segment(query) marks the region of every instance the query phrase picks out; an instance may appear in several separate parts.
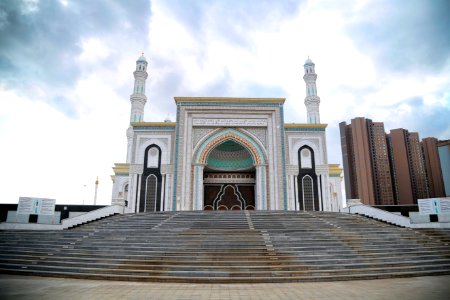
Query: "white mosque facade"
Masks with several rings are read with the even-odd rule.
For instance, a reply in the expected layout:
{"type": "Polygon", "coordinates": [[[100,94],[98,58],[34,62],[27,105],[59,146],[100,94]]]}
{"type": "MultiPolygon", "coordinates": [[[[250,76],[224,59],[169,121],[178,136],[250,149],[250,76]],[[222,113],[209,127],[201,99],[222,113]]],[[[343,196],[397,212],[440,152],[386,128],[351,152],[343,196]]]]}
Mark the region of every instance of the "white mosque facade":
{"type": "Polygon", "coordinates": [[[341,178],[342,169],[336,164],[327,164],[326,124],[320,124],[319,99],[317,95],[315,65],[309,58],[304,65],[304,78],[306,85],[305,105],[307,110],[307,123],[284,123],[283,98],[233,98],[211,97],[175,97],[176,112],[176,122],[144,122],[144,109],[146,102],[145,89],[148,63],[142,55],[136,63],[134,91],[130,97],[131,105],[130,125],[127,131],[127,162],[114,165],[112,204],[124,205],[127,212],[198,210],[291,210],[314,211],[338,211],[342,207],[341,178]]]}

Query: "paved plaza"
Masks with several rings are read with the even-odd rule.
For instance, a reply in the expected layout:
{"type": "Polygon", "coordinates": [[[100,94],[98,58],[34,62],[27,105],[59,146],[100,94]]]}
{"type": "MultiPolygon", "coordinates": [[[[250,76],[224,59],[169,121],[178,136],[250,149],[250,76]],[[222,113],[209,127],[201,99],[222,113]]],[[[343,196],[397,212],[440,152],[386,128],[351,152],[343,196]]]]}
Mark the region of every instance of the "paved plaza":
{"type": "Polygon", "coordinates": [[[152,283],[86,280],[6,275],[0,275],[0,299],[409,299],[450,299],[450,275],[444,276],[433,276],[389,279],[327,282],[263,284],[196,284],[152,283]]]}

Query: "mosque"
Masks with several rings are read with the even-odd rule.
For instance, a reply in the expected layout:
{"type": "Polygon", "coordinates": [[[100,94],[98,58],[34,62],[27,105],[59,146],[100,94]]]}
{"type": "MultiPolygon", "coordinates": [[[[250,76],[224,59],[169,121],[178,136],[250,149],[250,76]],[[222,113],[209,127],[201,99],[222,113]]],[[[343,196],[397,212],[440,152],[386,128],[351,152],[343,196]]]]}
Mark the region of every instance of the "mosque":
{"type": "Polygon", "coordinates": [[[147,101],[145,90],[148,64],[143,54],[136,63],[134,90],[130,98],[131,104],[130,125],[126,132],[127,140],[127,163],[116,163],[114,167],[112,203],[123,205],[128,213],[143,212],[193,210],[287,210],[310,211],[339,211],[342,205],[341,180],[342,169],[336,164],[328,164],[326,141],[326,124],[320,123],[320,99],[317,95],[315,65],[309,58],[305,61],[303,78],[306,84],[306,97],[304,102],[307,110],[307,123],[284,123],[284,98],[174,97],[176,108],[176,122],[144,122],[144,108],[147,101]]]}

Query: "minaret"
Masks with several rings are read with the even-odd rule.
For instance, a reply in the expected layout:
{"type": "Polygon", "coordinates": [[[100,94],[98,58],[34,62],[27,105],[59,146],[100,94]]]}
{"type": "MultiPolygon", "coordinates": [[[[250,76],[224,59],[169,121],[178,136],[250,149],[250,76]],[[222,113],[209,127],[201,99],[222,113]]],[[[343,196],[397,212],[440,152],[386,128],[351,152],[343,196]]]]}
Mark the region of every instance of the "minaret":
{"type": "Polygon", "coordinates": [[[320,124],[320,113],[319,111],[320,99],[317,95],[317,91],[316,84],[317,75],[315,72],[315,65],[308,56],[308,58],[304,65],[304,70],[305,74],[304,74],[303,78],[306,84],[306,93],[305,104],[307,111],[307,123],[316,124],[320,124]]]}
{"type": "MultiPolygon", "coordinates": [[[[143,52],[136,62],[136,69],[133,73],[135,79],[134,86],[133,94],[131,94],[130,99],[131,104],[130,123],[137,122],[142,122],[144,118],[144,109],[147,99],[145,92],[145,85],[147,77],[148,77],[147,68],[148,63],[147,62],[143,52]]],[[[126,134],[127,136],[127,163],[131,163],[131,152],[133,133],[133,129],[131,125],[127,130],[126,134]]]]}
{"type": "Polygon", "coordinates": [[[134,88],[133,94],[130,96],[131,106],[130,123],[135,122],[142,122],[144,115],[144,109],[147,99],[145,95],[145,83],[148,76],[147,69],[147,62],[142,52],[142,54],[136,62],[136,69],[133,73],[135,79],[134,88]]]}

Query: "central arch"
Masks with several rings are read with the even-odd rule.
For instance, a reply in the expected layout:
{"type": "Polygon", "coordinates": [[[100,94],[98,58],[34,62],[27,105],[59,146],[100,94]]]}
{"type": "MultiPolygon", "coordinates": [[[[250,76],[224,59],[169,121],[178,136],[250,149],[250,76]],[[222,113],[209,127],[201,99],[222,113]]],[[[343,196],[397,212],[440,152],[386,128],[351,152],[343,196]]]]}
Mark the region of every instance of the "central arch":
{"type": "Polygon", "coordinates": [[[198,145],[194,151],[194,177],[193,206],[196,210],[225,208],[230,209],[267,209],[266,196],[267,191],[266,186],[266,157],[262,146],[252,137],[236,129],[228,128],[213,133],[208,136],[198,145]],[[225,197],[226,201],[221,200],[222,205],[217,206],[217,197],[225,197]],[[212,188],[215,182],[216,187],[212,188]],[[205,183],[210,185],[205,187],[205,183]],[[229,203],[230,208],[225,203],[229,203]]]}
{"type": "Polygon", "coordinates": [[[204,201],[202,206],[206,210],[255,210],[255,168],[252,156],[248,150],[234,140],[226,140],[218,145],[210,151],[207,157],[203,172],[204,201]]]}

